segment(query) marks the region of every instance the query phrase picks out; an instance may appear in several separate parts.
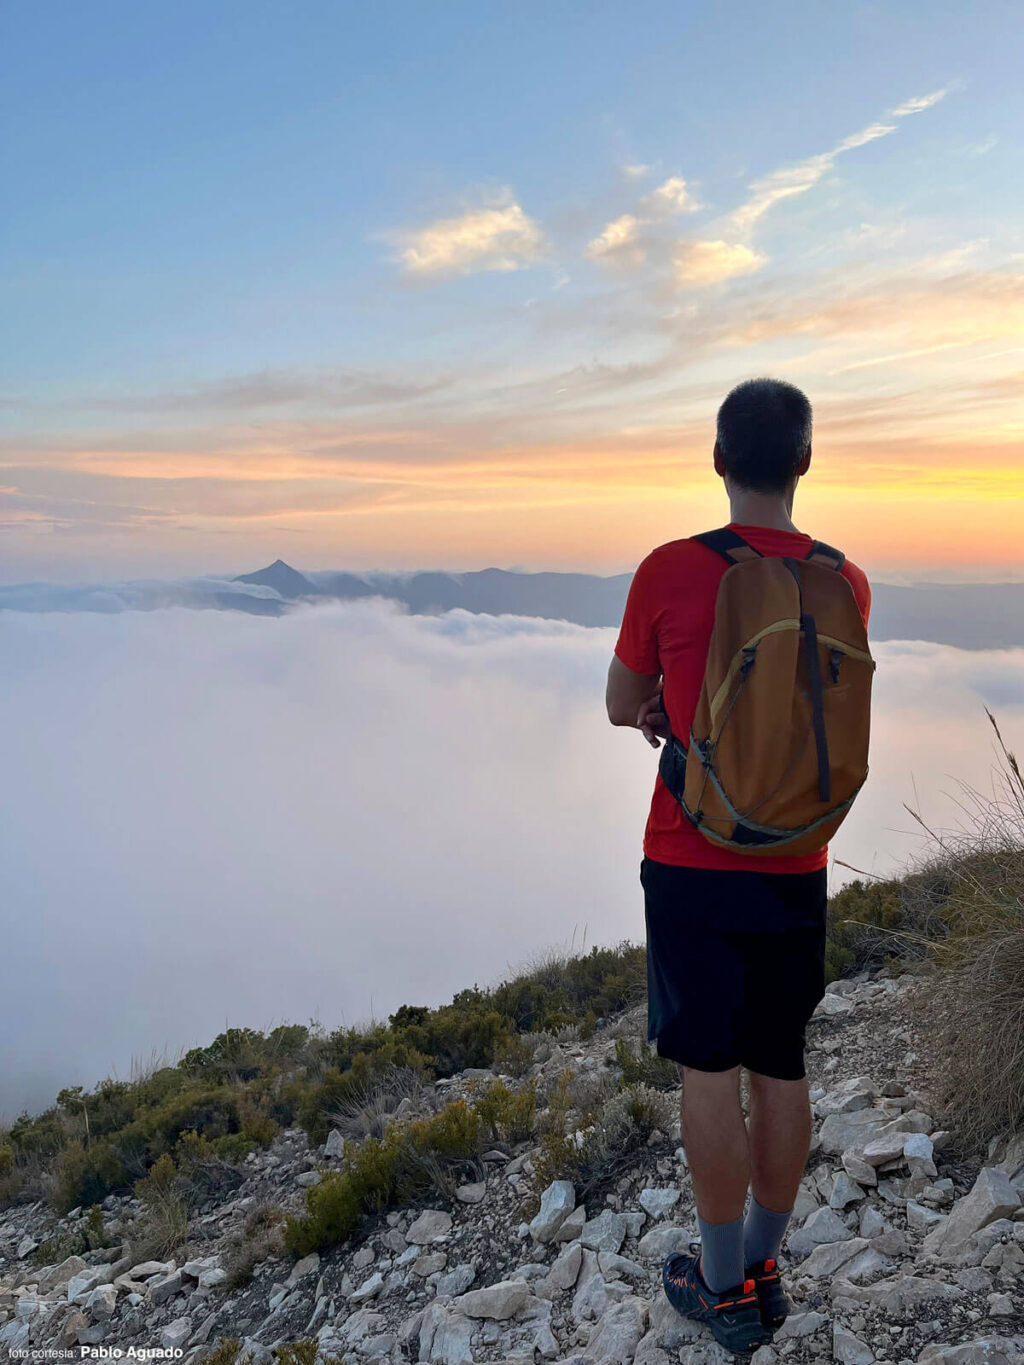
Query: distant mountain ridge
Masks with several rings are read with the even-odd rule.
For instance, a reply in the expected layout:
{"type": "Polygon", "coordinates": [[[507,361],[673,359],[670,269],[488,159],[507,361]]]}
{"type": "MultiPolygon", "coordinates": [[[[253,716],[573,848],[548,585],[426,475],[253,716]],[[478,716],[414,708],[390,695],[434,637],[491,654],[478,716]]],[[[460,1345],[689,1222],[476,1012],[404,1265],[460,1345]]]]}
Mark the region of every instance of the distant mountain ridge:
{"type": "MultiPolygon", "coordinates": [[[[329,598],[347,600],[375,595],[403,602],[415,614],[437,613],[458,608],[476,613],[518,615],[564,620],[590,627],[615,627],[621,622],[632,573],[604,577],[582,573],[539,572],[528,573],[492,568],[461,573],[430,571],[408,574],[320,572],[307,577],[279,559],[264,569],[234,580],[274,588],[286,602],[329,598]]],[[[969,649],[1024,647],[1024,583],[968,584],[903,586],[876,582],[872,588],[871,637],[876,640],[917,639],[969,649]]]]}
{"type": "MultiPolygon", "coordinates": [[[[77,585],[37,582],[0,586],[0,611],[104,613],[172,608],[228,610],[277,617],[303,603],[383,597],[404,604],[412,614],[437,614],[456,609],[491,615],[504,614],[566,621],[586,627],[616,627],[621,622],[632,574],[607,576],[566,572],[526,573],[495,568],[464,572],[300,571],[279,558],[262,568],[232,578],[214,575],[184,580],[147,580],[77,585]]],[[[896,585],[874,582],[870,637],[874,640],[918,640],[975,650],[1024,647],[1024,583],[896,585]]]]}
{"type": "Polygon", "coordinates": [[[272,589],[285,599],[293,599],[316,594],[316,589],[309,579],[279,558],[265,568],[248,574],[238,575],[231,581],[267,587],[272,589]]]}
{"type": "Polygon", "coordinates": [[[378,595],[403,602],[415,614],[437,613],[459,608],[477,613],[521,615],[568,620],[588,627],[619,624],[632,575],[622,574],[606,578],[582,573],[522,573],[494,568],[458,573],[427,571],[409,574],[376,573],[364,576],[348,572],[326,571],[307,576],[280,559],[260,570],[235,577],[232,581],[273,589],[285,602],[328,598],[346,600],[378,595]]]}

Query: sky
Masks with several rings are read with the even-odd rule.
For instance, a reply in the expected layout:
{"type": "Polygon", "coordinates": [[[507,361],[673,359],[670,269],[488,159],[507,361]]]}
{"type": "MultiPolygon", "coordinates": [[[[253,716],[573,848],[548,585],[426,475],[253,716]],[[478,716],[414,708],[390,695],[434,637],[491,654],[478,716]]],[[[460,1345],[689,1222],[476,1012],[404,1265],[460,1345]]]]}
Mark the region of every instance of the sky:
{"type": "MultiPolygon", "coordinates": [[[[327,1027],[384,1017],[402,1003],[438,1004],[472,983],[488,984],[546,951],[643,938],[640,844],[658,758],[637,732],[608,727],[602,686],[616,631],[534,619],[477,615],[414,616],[376,600],[300,608],[277,619],[181,608],[109,614],[0,612],[0,711],[14,720],[0,731],[0,862],[8,906],[0,965],[0,1118],[47,1105],[62,1086],[131,1075],[132,1065],[208,1042],[227,1026],[267,1027],[317,1018],[327,1027]]],[[[831,845],[831,887],[854,875],[839,862],[884,877],[930,849],[903,802],[939,831],[962,820],[960,780],[991,791],[992,735],[982,708],[991,706],[1010,745],[1021,748],[1024,650],[966,651],[924,642],[875,644],[878,659],[869,783],[831,845]]]]}
{"type": "Polygon", "coordinates": [[[0,582],[243,572],[280,557],[303,568],[519,567],[627,571],[654,545],[727,519],[710,460],[715,408],[732,383],[774,373],[804,386],[815,404],[815,460],[799,494],[796,521],[880,575],[1021,577],[1021,396],[1024,383],[1024,88],[1019,80],[1024,13],[1012,3],[644,3],[322,3],[42,1],[0,7],[0,170],[7,199],[0,229],[0,582]]]}

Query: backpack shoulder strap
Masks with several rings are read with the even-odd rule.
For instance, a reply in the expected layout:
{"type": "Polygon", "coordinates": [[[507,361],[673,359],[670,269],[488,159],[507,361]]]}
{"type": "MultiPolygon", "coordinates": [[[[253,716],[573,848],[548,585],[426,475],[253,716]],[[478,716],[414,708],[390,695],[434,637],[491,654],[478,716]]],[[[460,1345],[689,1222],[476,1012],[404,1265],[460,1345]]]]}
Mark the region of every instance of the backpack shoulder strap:
{"type": "Polygon", "coordinates": [[[810,549],[804,559],[820,564],[824,567],[831,568],[837,571],[842,569],[846,558],[843,552],[821,541],[814,540],[810,549]]]}
{"type": "Polygon", "coordinates": [[[743,562],[764,556],[728,526],[690,537],[703,544],[726,560],[730,564],[743,562]]]}

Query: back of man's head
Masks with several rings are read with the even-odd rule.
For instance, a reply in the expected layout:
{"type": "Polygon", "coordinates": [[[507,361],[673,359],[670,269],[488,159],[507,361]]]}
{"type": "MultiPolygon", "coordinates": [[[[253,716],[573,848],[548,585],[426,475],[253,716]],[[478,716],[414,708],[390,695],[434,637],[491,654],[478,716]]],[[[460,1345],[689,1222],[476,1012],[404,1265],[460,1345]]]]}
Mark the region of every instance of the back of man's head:
{"type": "Polygon", "coordinates": [[[812,412],[810,403],[801,390],[784,381],[766,378],[757,378],[741,383],[728,394],[717,414],[717,446],[724,473],[734,485],[755,491],[781,493],[789,488],[811,444],[812,412]]]}

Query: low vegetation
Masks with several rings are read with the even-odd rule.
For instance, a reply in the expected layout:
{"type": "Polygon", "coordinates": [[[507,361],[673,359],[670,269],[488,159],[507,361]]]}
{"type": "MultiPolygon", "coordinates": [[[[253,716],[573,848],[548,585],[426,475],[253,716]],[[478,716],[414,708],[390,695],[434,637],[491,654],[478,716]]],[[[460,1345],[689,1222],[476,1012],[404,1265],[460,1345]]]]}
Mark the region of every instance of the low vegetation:
{"type": "Polygon", "coordinates": [[[566,1071],[550,1103],[540,1130],[540,1149],[534,1177],[534,1202],[539,1203],[540,1193],[555,1179],[572,1180],[580,1199],[599,1193],[630,1165],[637,1151],[646,1145],[656,1130],[665,1133],[676,1117],[676,1100],[641,1082],[621,1080],[609,1095],[608,1078],[583,1078],[566,1071]]]}
{"type": "Polygon", "coordinates": [[[328,1172],[319,1184],[307,1190],[305,1216],[287,1221],[284,1237],[287,1249],[297,1256],[327,1249],[349,1239],[367,1217],[410,1202],[431,1188],[450,1199],[457,1183],[482,1176],[481,1155],[496,1141],[513,1142],[532,1135],[535,1103],[532,1085],[514,1092],[500,1082],[493,1082],[476,1102],[456,1099],[431,1117],[389,1124],[381,1137],[368,1137],[362,1144],[346,1143],[343,1170],[328,1172]]]}
{"type": "Polygon", "coordinates": [[[924,1020],[930,1034],[933,1083],[952,1123],[965,1143],[981,1152],[994,1135],[1024,1131],[1024,777],[1015,754],[1007,748],[994,718],[989,716],[1002,762],[991,795],[963,788],[962,824],[955,832],[931,833],[934,853],[926,872],[941,889],[943,932],[928,938],[928,965],[922,996],[924,1020]]]}
{"type": "MultiPolygon", "coordinates": [[[[314,1144],[338,1127],[346,1138],[346,1167],[309,1191],[307,1213],[285,1226],[271,1218],[250,1237],[258,1260],[283,1244],[296,1253],[344,1240],[367,1216],[431,1189],[447,1194],[478,1167],[485,1146],[535,1137],[542,1145],[537,1180],[568,1176],[584,1191],[598,1189],[652,1132],[671,1123],[666,1092],[676,1085],[675,1067],[657,1056],[642,1037],[616,1037],[614,1074],[566,1074],[560,1091],[544,1095],[524,1079],[558,1045],[584,1037],[645,997],[646,965],[643,947],[625,943],[572,956],[548,955],[494,987],[465,989],[441,1007],[403,1005],[385,1022],[327,1032],[314,1025],[285,1025],[268,1032],[229,1028],[211,1043],[130,1082],[108,1079],[89,1092],[78,1086],[61,1091],[53,1107],[0,1129],[0,1207],[14,1200],[48,1198],[61,1213],[81,1206],[98,1210],[63,1254],[102,1246],[102,1202],[109,1193],[135,1191],[141,1206],[134,1234],[159,1257],[179,1243],[190,1214],[241,1179],[240,1164],[248,1153],[269,1144],[282,1126],[301,1125],[314,1144]],[[492,1069],[511,1080],[422,1117],[432,1082],[470,1068],[492,1069]]],[[[861,874],[830,899],[827,928],[827,971],[830,979],[886,964],[919,972],[935,1092],[968,1140],[981,1147],[994,1135],[1024,1125],[1024,780],[992,719],[1002,765],[993,796],[963,790],[963,825],[952,834],[930,832],[932,853],[904,877],[881,879],[861,874]]],[[[240,1247],[235,1274],[243,1280],[255,1261],[240,1247]]]]}
{"type": "Polygon", "coordinates": [[[196,1204],[203,1204],[202,1180],[224,1175],[226,1167],[271,1142],[281,1126],[300,1124],[313,1142],[323,1142],[330,1127],[340,1124],[354,1139],[382,1134],[394,1108],[426,1083],[471,1067],[499,1067],[511,1076],[525,1074],[540,1039],[569,1031],[584,1036],[598,1021],[642,999],[645,976],[644,949],[625,943],[573,956],[548,955],[495,987],[466,989],[440,1008],[403,1005],[384,1023],[327,1032],[315,1026],[283,1025],[267,1033],[249,1029],[228,1029],[206,1047],[189,1050],[179,1061],[132,1081],[106,1080],[89,1093],[78,1085],[61,1091],[54,1106],[37,1116],[23,1114],[0,1135],[0,1206],[20,1198],[48,1198],[60,1212],[100,1203],[111,1192],[128,1192],[166,1156],[196,1204]]]}
{"type": "MultiPolygon", "coordinates": [[[[314,1338],[306,1338],[295,1342],[275,1347],[273,1354],[275,1365],[343,1365],[342,1357],[334,1355],[325,1355],[320,1350],[320,1343],[314,1338]]],[[[213,1349],[203,1356],[203,1365],[235,1365],[239,1359],[243,1343],[238,1338],[221,1338],[213,1349]]]]}
{"type": "Polygon", "coordinates": [[[231,1289],[240,1288],[251,1281],[255,1268],[272,1256],[281,1256],[284,1252],[283,1234],[285,1219],[284,1213],[272,1204],[262,1203],[252,1210],[246,1220],[241,1233],[234,1237],[223,1259],[223,1266],[227,1275],[227,1286],[231,1289]]]}

